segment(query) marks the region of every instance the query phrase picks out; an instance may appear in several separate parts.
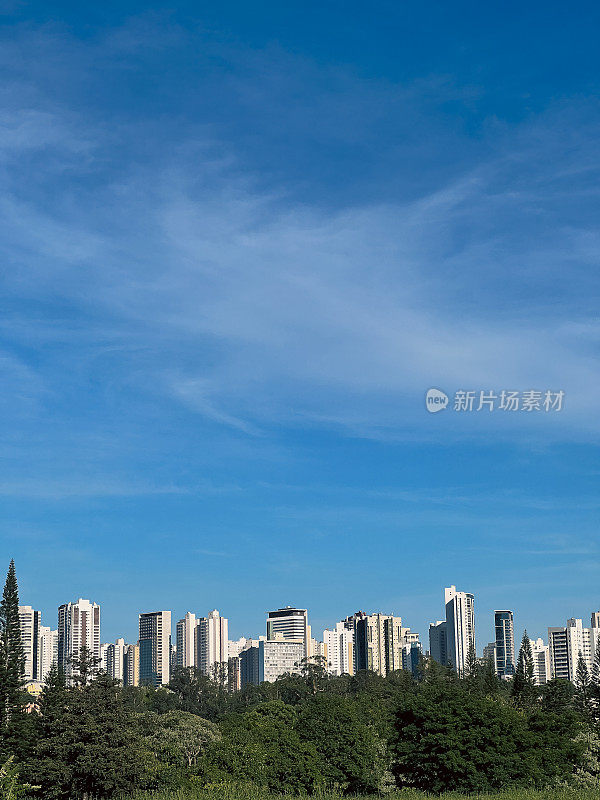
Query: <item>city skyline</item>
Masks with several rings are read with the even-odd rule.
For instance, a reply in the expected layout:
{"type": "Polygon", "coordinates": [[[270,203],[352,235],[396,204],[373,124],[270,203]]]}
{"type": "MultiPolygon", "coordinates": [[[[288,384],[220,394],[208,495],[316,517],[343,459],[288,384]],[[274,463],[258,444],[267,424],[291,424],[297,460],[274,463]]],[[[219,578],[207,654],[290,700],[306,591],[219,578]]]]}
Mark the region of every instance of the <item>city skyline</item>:
{"type": "MultiPolygon", "coordinates": [[[[474,609],[474,594],[457,590],[455,585],[443,589],[443,596],[446,618],[443,624],[433,619],[424,630],[406,626],[406,618],[397,616],[392,612],[377,610],[351,612],[350,616],[313,625],[309,610],[303,609],[301,613],[296,606],[280,606],[276,611],[263,611],[264,633],[255,629],[241,634],[237,632],[245,623],[237,621],[237,625],[230,627],[230,616],[214,609],[204,617],[188,609],[179,620],[171,608],[137,613],[137,631],[141,632],[141,619],[161,616],[168,620],[168,628],[164,630],[165,639],[176,653],[174,661],[170,650],[167,658],[164,644],[163,651],[167,672],[178,666],[196,666],[209,674],[211,662],[226,661],[227,647],[240,637],[249,641],[265,636],[268,640],[283,637],[303,642],[303,652],[308,655],[311,641],[319,641],[319,637],[328,633],[332,634],[351,619],[387,618],[411,636],[411,632],[420,643],[423,652],[431,650],[431,656],[438,661],[447,661],[457,668],[455,663],[458,658],[458,672],[464,671],[473,634],[476,646],[475,651],[478,657],[489,655],[494,662],[499,675],[512,676],[512,670],[506,670],[503,659],[498,657],[496,650],[503,636],[509,639],[504,643],[514,664],[522,636],[526,629],[533,646],[536,640],[542,640],[552,653],[552,631],[556,631],[558,636],[564,636],[565,648],[569,631],[576,621],[581,621],[584,629],[586,625],[586,616],[591,616],[591,625],[600,631],[600,612],[588,610],[587,615],[563,617],[567,620],[566,626],[548,624],[540,634],[524,625],[520,634],[516,636],[514,624],[514,610],[494,609],[491,616],[491,627],[495,637],[489,641],[482,633],[490,623],[486,615],[474,609]],[[178,645],[182,643],[184,651],[190,653],[186,637],[192,634],[192,663],[185,663],[178,645]],[[277,627],[277,617],[285,617],[284,624],[277,627]],[[503,620],[503,633],[499,634],[499,619],[503,620]],[[300,618],[298,625],[291,616],[290,612],[300,618]],[[510,619],[510,627],[505,629],[506,619],[510,619]],[[180,636],[183,628],[187,629],[186,635],[180,636]],[[221,655],[217,660],[212,650],[221,655]],[[205,652],[204,658],[200,655],[201,647],[205,652]],[[439,640],[440,634],[444,638],[441,646],[439,640]],[[275,619],[275,628],[270,627],[275,619]],[[214,630],[214,620],[218,625],[214,630]]],[[[119,634],[113,638],[104,634],[95,637],[97,646],[111,646],[120,640],[134,644],[139,643],[138,639],[125,633],[126,627],[121,623],[119,634]]],[[[582,645],[580,627],[577,641],[591,664],[600,638],[596,633],[582,645]]],[[[36,615],[36,626],[49,631],[52,626],[43,627],[43,623],[48,621],[41,610],[22,603],[22,607],[28,616],[36,615]]],[[[86,608],[101,608],[102,604],[80,598],[58,607],[59,630],[62,609],[75,607],[82,602],[86,608]]],[[[366,654],[357,655],[357,644],[354,640],[352,647],[355,658],[367,665],[368,661],[366,654]]],[[[570,665],[564,669],[574,672],[577,656],[571,655],[570,665]]],[[[379,670],[379,660],[384,657],[381,650],[376,663],[379,670]]],[[[378,629],[384,622],[373,621],[378,629]]]]}

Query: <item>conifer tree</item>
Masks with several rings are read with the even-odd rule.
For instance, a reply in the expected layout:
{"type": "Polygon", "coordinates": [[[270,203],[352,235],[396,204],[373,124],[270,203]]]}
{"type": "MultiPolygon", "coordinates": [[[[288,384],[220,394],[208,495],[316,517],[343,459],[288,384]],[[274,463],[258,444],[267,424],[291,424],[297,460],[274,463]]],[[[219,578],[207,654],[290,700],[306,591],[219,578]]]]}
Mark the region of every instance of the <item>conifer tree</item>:
{"type": "Polygon", "coordinates": [[[575,705],[580,714],[587,720],[590,720],[592,709],[592,683],[587,665],[580,650],[578,654],[575,682],[575,705]]]}
{"type": "Polygon", "coordinates": [[[473,677],[476,675],[478,666],[476,652],[474,642],[471,641],[467,652],[464,670],[460,676],[460,677],[465,678],[473,677]]]}
{"type": "Polygon", "coordinates": [[[533,655],[530,640],[525,629],[522,639],[519,653],[517,666],[513,680],[512,691],[512,697],[518,705],[529,706],[537,699],[538,694],[538,690],[535,683],[533,655]]]}
{"type": "Polygon", "coordinates": [[[4,733],[17,714],[22,711],[24,699],[22,689],[24,682],[25,657],[21,637],[19,617],[19,606],[18,587],[15,569],[14,560],[11,560],[0,605],[0,721],[1,729],[4,733]]]}
{"type": "Polygon", "coordinates": [[[97,656],[94,656],[91,650],[85,646],[81,646],[78,656],[74,656],[70,662],[73,668],[72,677],[73,684],[77,686],[86,686],[97,675],[99,670],[100,660],[97,656]]]}

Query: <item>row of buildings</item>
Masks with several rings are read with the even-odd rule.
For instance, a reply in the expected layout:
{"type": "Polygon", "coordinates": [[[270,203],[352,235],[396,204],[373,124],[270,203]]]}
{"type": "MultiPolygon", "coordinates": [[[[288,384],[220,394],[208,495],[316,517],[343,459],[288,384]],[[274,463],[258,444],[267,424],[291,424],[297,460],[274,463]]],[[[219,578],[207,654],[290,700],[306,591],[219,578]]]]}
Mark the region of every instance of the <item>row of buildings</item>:
{"type": "MultiPolygon", "coordinates": [[[[129,644],[121,637],[113,643],[102,643],[100,633],[100,605],[81,598],[59,606],[57,630],[41,625],[41,613],[30,606],[20,606],[21,631],[25,655],[25,679],[34,684],[43,682],[52,664],[56,663],[70,681],[83,648],[87,649],[97,661],[100,668],[125,685],[167,685],[175,667],[195,668],[235,692],[245,685],[277,680],[284,673],[300,671],[303,663],[321,662],[332,675],[354,674],[360,670],[371,670],[383,676],[397,670],[416,671],[423,648],[418,633],[403,625],[401,617],[389,614],[357,612],[336,623],[333,628],[324,630],[322,640],[313,639],[306,609],[287,607],[268,612],[265,636],[229,640],[228,620],[215,609],[202,618],[189,611],[176,623],[174,640],[170,610],[139,613],[138,641],[129,644]]],[[[580,652],[590,670],[600,643],[600,612],[594,612],[589,629],[584,627],[581,619],[570,619],[565,627],[548,629],[548,644],[541,639],[531,641],[536,682],[542,684],[555,677],[574,681],[580,652]]],[[[427,655],[442,664],[450,664],[461,676],[467,670],[470,659],[475,658],[475,599],[473,594],[459,591],[452,586],[445,589],[445,617],[430,625],[427,655]]],[[[499,610],[494,612],[495,640],[484,647],[483,656],[491,660],[499,677],[510,678],[515,672],[515,644],[513,611],[499,610]]]]}

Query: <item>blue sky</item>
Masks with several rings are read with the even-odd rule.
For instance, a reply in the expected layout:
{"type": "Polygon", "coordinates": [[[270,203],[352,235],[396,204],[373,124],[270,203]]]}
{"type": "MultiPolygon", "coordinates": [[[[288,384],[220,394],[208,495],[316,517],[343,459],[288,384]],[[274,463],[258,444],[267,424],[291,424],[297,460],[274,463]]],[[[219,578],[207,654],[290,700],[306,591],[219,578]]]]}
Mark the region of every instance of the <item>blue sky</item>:
{"type": "Polygon", "coordinates": [[[315,632],[356,610],[395,612],[426,639],[427,624],[441,615],[444,585],[476,592],[478,647],[490,640],[493,608],[514,608],[517,628],[534,634],[600,608],[598,515],[599,202],[598,5],[452,3],[207,3],[162,7],[125,3],[96,5],[5,2],[2,9],[0,164],[1,271],[0,358],[2,553],[16,560],[22,600],[42,609],[45,624],[55,624],[56,605],[83,595],[102,603],[103,639],[136,638],[137,612],[161,608],[206,613],[215,606],[229,618],[232,636],[262,634],[266,610],[290,603],[308,607],[315,632]],[[431,386],[446,390],[564,390],[561,413],[426,413],[423,394],[431,386]]]}

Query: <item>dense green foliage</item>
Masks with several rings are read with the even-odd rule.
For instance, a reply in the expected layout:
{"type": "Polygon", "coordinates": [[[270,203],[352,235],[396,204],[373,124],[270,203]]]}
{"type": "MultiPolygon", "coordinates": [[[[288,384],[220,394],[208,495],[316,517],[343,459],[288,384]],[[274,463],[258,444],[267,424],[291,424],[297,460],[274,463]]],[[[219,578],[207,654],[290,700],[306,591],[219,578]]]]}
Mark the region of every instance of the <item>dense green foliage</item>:
{"type": "Polygon", "coordinates": [[[233,693],[195,670],[176,670],[169,688],[123,687],[99,671],[90,654],[83,652],[74,665],[76,680],[68,687],[57,669],[51,670],[36,708],[25,714],[13,610],[18,599],[14,566],[10,567],[2,608],[2,657],[0,675],[3,703],[3,779],[13,795],[50,800],[103,800],[138,792],[166,792],[164,798],[267,798],[279,794],[349,796],[403,790],[402,798],[419,797],[419,790],[437,794],[453,790],[466,793],[539,788],[549,791],[562,786],[594,787],[600,782],[600,662],[590,672],[579,665],[577,685],[555,680],[540,688],[533,683],[528,639],[523,642],[514,681],[499,681],[488,663],[471,658],[463,676],[425,659],[415,675],[399,671],[384,678],[369,672],[339,677],[328,676],[320,663],[301,663],[299,673],[233,693]]]}

